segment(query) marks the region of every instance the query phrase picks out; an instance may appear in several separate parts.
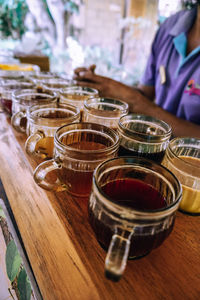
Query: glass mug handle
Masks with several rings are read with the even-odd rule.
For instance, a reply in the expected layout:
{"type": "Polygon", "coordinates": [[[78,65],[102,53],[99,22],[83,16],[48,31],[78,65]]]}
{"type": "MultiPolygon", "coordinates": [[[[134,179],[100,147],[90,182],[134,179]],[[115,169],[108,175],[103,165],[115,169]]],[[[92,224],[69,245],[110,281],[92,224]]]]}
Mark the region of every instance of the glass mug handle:
{"type": "Polygon", "coordinates": [[[26,124],[25,126],[21,126],[23,125],[21,124],[23,119],[26,119],[26,113],[22,111],[20,111],[16,113],[11,117],[11,123],[12,125],[15,129],[16,130],[23,133],[26,132],[26,124]]]}
{"type": "Polygon", "coordinates": [[[121,232],[115,233],[112,237],[107,254],[105,261],[105,274],[107,278],[112,280],[114,281],[118,281],[121,277],[126,267],[127,262],[130,248],[131,241],[130,240],[133,233],[128,231],[121,230],[121,232]]]}
{"type": "Polygon", "coordinates": [[[34,174],[33,176],[36,183],[41,187],[47,190],[52,190],[58,192],[60,191],[64,191],[68,189],[67,184],[62,184],[57,175],[56,173],[55,175],[53,184],[48,177],[47,179],[47,176],[50,172],[61,169],[62,167],[61,163],[59,160],[51,159],[52,160],[45,161],[38,165],[34,172],[34,174]]]}
{"type": "Polygon", "coordinates": [[[39,141],[45,137],[44,133],[42,131],[38,131],[32,135],[30,135],[27,139],[25,143],[25,149],[27,153],[27,154],[32,155],[38,156],[43,158],[43,155],[39,153],[36,152],[36,146],[39,141]]]}

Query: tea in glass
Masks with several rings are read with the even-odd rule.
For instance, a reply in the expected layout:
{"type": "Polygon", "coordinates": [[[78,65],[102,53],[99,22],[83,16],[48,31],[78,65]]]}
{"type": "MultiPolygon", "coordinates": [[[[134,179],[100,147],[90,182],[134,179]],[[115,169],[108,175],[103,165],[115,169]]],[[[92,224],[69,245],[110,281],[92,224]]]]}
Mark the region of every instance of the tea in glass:
{"type": "Polygon", "coordinates": [[[82,112],[85,100],[98,96],[98,91],[95,89],[86,87],[76,86],[71,86],[73,87],[69,87],[60,91],[60,102],[63,103],[67,103],[75,106],[79,108],[81,112],[82,112]]]}
{"type": "Polygon", "coordinates": [[[102,125],[91,123],[75,123],[66,125],[57,129],[54,139],[54,158],[51,160],[40,164],[36,169],[34,173],[34,179],[38,185],[46,189],[59,191],[63,189],[68,191],[71,195],[82,197],[88,197],[91,190],[92,178],[93,172],[97,165],[106,159],[116,157],[119,145],[119,137],[117,133],[108,127],[102,125]],[[53,185],[47,178],[47,174],[53,170],[57,170],[56,177],[56,181],[53,185]]]}
{"type": "Polygon", "coordinates": [[[50,78],[52,79],[41,80],[40,84],[44,89],[54,91],[58,93],[64,89],[70,86],[71,86],[75,85],[75,81],[71,80],[64,79],[60,78],[50,78]]]}
{"type": "Polygon", "coordinates": [[[89,220],[97,239],[100,244],[107,251],[107,256],[105,262],[105,273],[108,278],[115,281],[119,280],[125,269],[126,265],[128,259],[138,258],[148,254],[154,249],[161,245],[171,232],[173,228],[176,214],[182,193],[180,184],[178,180],[169,170],[154,162],[143,158],[131,157],[122,157],[108,160],[99,165],[94,172],[93,179],[92,190],[89,201],[89,220]]]}
{"type": "Polygon", "coordinates": [[[14,91],[12,94],[12,114],[11,123],[14,128],[18,131],[24,133],[24,132],[28,132],[27,123],[27,111],[29,107],[33,105],[57,102],[58,96],[55,92],[47,91],[43,90],[39,90],[36,88],[34,89],[25,89],[14,91]]]}
{"type": "Polygon", "coordinates": [[[94,98],[88,99],[84,101],[83,115],[82,120],[84,122],[89,122],[101,124],[109,127],[115,130],[117,130],[118,124],[120,118],[128,113],[128,104],[125,102],[120,100],[108,98],[100,98],[96,97],[94,98]]]}
{"type": "Polygon", "coordinates": [[[30,155],[36,156],[44,159],[48,159],[53,157],[54,143],[54,135],[57,129],[62,126],[70,123],[79,122],[80,120],[80,113],[79,109],[71,105],[66,104],[54,103],[50,103],[48,104],[44,104],[32,106],[28,108],[27,115],[27,123],[28,121],[27,130],[28,138],[26,141],[25,146],[26,152],[30,155]]]}
{"type": "Polygon", "coordinates": [[[171,126],[163,121],[149,116],[136,114],[130,114],[120,118],[118,125],[118,130],[120,138],[119,156],[126,156],[128,155],[142,157],[152,160],[156,162],[161,163],[165,154],[166,148],[167,148],[172,131],[171,126]]]}
{"type": "Polygon", "coordinates": [[[12,115],[12,95],[13,91],[21,89],[27,89],[34,88],[35,85],[30,81],[23,78],[24,79],[13,80],[9,79],[0,81],[0,101],[2,106],[6,112],[10,115],[12,115]]]}
{"type": "Polygon", "coordinates": [[[165,157],[162,164],[164,165],[176,175],[182,185],[183,194],[182,199],[180,203],[179,209],[184,212],[193,215],[200,215],[200,139],[193,138],[187,137],[181,138],[177,137],[170,141],[168,148],[167,148],[165,157]]]}

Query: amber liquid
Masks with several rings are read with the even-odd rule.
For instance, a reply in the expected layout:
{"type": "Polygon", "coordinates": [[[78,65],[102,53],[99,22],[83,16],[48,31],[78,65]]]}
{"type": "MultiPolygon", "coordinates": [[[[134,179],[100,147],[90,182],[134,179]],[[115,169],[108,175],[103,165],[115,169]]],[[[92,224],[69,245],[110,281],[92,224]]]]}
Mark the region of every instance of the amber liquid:
{"type": "MultiPolygon", "coordinates": [[[[77,159],[75,163],[70,164],[70,168],[68,165],[66,168],[65,163],[64,163],[62,168],[59,171],[59,176],[61,181],[65,186],[69,193],[73,194],[72,195],[84,197],[88,197],[91,191],[92,179],[95,164],[93,164],[91,168],[91,162],[84,161],[84,163],[80,160],[77,159]]],[[[98,143],[91,141],[80,141],[82,142],[77,142],[67,145],[75,149],[84,150],[88,150],[88,152],[85,157],[86,161],[90,159],[90,150],[96,150],[105,149],[106,145],[99,143],[98,143]]],[[[63,140],[62,138],[62,143],[66,144],[65,137],[63,140]]]]}
{"type": "Polygon", "coordinates": [[[141,157],[149,159],[158,163],[161,163],[164,157],[165,153],[165,151],[162,151],[153,153],[143,152],[139,152],[129,149],[125,148],[122,146],[119,147],[118,156],[134,156],[141,157]]]}
{"type": "Polygon", "coordinates": [[[60,119],[72,117],[74,114],[69,112],[61,111],[57,110],[59,111],[52,111],[45,114],[40,114],[39,112],[38,117],[41,117],[45,119],[60,119]]]}
{"type": "Polygon", "coordinates": [[[54,145],[54,137],[44,137],[46,138],[43,138],[36,144],[36,148],[35,149],[36,153],[40,154],[40,156],[44,159],[52,158],[53,157],[54,145]]]}
{"type": "MultiPolygon", "coordinates": [[[[121,180],[117,180],[109,182],[102,187],[103,192],[108,196],[115,202],[120,205],[134,209],[142,211],[155,210],[163,208],[167,206],[166,201],[158,191],[154,187],[139,180],[135,179],[125,179],[121,180]]],[[[171,232],[173,227],[173,222],[167,229],[161,230],[156,233],[151,233],[146,229],[136,230],[131,239],[131,243],[129,255],[129,258],[135,258],[141,257],[147,254],[152,250],[157,247],[161,245],[162,243],[171,232]]],[[[92,227],[96,235],[97,239],[104,249],[108,249],[111,239],[114,233],[114,228],[109,223],[109,219],[107,220],[107,224],[103,223],[102,220],[96,217],[92,209],[89,206],[89,220],[92,227]]]]}

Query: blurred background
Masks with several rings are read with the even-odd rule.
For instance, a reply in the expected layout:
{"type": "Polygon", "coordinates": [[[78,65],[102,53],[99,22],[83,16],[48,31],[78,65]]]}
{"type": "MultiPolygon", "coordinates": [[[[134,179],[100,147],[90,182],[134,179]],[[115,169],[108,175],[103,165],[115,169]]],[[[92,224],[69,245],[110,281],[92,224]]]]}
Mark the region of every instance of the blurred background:
{"type": "Polygon", "coordinates": [[[0,63],[16,62],[31,63],[36,64],[40,66],[41,71],[49,71],[61,73],[65,72],[72,76],[75,67],[84,65],[87,66],[94,63],[97,65],[97,73],[108,76],[128,84],[137,84],[143,72],[150,49],[152,40],[159,25],[168,17],[175,12],[187,6],[187,1],[175,0],[77,0],[70,1],[65,0],[0,0],[0,63]]]}

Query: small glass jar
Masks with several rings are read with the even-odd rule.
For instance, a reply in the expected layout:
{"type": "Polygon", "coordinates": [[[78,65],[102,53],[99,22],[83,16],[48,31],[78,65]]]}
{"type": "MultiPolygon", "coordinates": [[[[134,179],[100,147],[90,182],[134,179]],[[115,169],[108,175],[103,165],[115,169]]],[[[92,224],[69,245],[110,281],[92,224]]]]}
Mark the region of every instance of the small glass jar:
{"type": "Polygon", "coordinates": [[[16,80],[24,78],[24,73],[21,71],[10,71],[0,70],[0,79],[5,80],[16,80]]]}
{"type": "Polygon", "coordinates": [[[115,130],[117,130],[118,123],[120,118],[128,113],[128,105],[126,102],[119,100],[108,98],[92,98],[84,101],[84,105],[82,121],[85,122],[89,122],[101,124],[109,127],[115,130]]]}
{"type": "Polygon", "coordinates": [[[75,85],[75,81],[71,80],[69,80],[61,78],[52,78],[48,79],[42,80],[40,82],[41,85],[44,89],[54,91],[58,93],[64,89],[71,86],[75,85]]]}
{"type": "Polygon", "coordinates": [[[69,87],[60,91],[60,102],[67,103],[75,106],[79,108],[81,112],[83,111],[84,101],[87,99],[93,98],[98,96],[98,91],[95,89],[86,87],[76,86],[71,86],[73,87],[69,87]]]}
{"type": "Polygon", "coordinates": [[[28,133],[27,122],[27,112],[29,107],[33,105],[49,103],[56,102],[58,98],[58,97],[57,93],[49,91],[45,91],[45,90],[38,91],[38,89],[22,89],[18,90],[17,90],[12,93],[12,114],[11,123],[14,128],[18,131],[24,133],[28,133]]]}
{"type": "Polygon", "coordinates": [[[200,139],[193,138],[187,137],[181,138],[177,137],[170,141],[169,145],[166,151],[166,155],[165,156],[162,164],[174,173],[182,184],[183,194],[182,199],[180,203],[179,209],[184,212],[193,215],[200,215],[200,139]]]}
{"type": "Polygon", "coordinates": [[[88,198],[91,191],[92,177],[94,169],[102,162],[107,159],[117,156],[119,144],[119,136],[115,131],[103,125],[91,123],[72,123],[58,128],[55,134],[54,141],[54,159],[41,163],[36,169],[34,173],[34,181],[40,186],[45,189],[58,191],[65,190],[74,196],[79,197],[88,198]],[[56,171],[54,177],[54,183],[49,176],[52,171],[56,171]]]}
{"type": "Polygon", "coordinates": [[[172,130],[170,125],[161,120],[154,118],[150,116],[135,114],[128,114],[128,115],[121,117],[118,124],[118,130],[120,138],[119,156],[125,156],[130,155],[147,158],[156,162],[161,163],[163,158],[171,136],[172,130]]]}
{"type": "Polygon", "coordinates": [[[108,250],[105,262],[105,273],[108,278],[115,281],[119,280],[125,269],[128,257],[130,259],[142,257],[161,245],[171,232],[173,228],[176,214],[182,194],[181,186],[177,178],[166,168],[152,161],[141,158],[133,157],[122,157],[105,161],[94,170],[92,189],[89,201],[89,220],[98,241],[105,250],[108,250]]]}
{"type": "Polygon", "coordinates": [[[48,72],[41,72],[40,70],[40,72],[29,74],[29,77],[32,82],[33,80],[33,83],[38,84],[42,83],[41,82],[41,81],[54,78],[59,78],[59,77],[56,73],[48,72]]]}
{"type": "Polygon", "coordinates": [[[34,88],[35,85],[30,81],[23,78],[24,79],[12,80],[2,80],[0,83],[0,101],[3,108],[9,115],[12,115],[12,95],[13,91],[21,89],[27,89],[34,88]]]}
{"type": "Polygon", "coordinates": [[[54,143],[54,137],[56,130],[60,127],[70,123],[80,122],[80,113],[79,109],[71,105],[67,104],[53,103],[48,104],[34,105],[28,108],[27,117],[27,133],[29,137],[26,141],[25,146],[26,151],[29,155],[37,157],[44,159],[48,159],[53,157],[54,143]]]}

